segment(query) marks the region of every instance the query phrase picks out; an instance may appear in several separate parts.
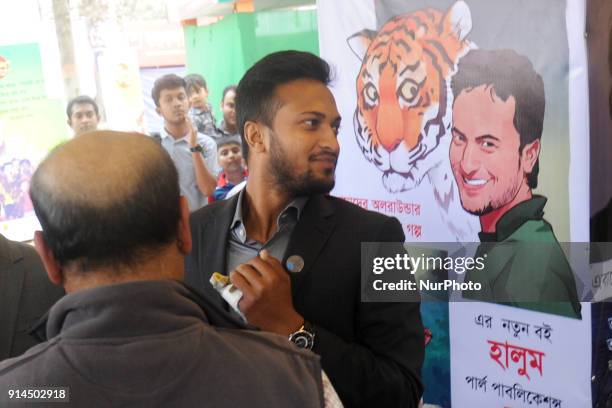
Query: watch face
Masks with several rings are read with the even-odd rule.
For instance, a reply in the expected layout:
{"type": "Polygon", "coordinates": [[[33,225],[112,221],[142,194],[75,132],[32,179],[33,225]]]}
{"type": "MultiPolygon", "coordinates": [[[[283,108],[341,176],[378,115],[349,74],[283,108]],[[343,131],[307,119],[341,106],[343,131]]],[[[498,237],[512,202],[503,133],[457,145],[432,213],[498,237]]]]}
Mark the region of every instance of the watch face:
{"type": "Polygon", "coordinates": [[[314,335],[305,331],[301,331],[296,333],[292,334],[290,340],[297,346],[301,348],[308,349],[312,349],[314,342],[314,335]]]}

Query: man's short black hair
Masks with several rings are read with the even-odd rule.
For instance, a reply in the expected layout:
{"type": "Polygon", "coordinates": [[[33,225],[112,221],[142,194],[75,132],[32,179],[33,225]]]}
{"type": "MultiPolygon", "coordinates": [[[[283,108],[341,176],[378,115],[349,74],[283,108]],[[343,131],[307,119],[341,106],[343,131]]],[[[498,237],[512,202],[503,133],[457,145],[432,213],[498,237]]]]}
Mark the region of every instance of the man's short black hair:
{"type": "Polygon", "coordinates": [[[151,92],[151,95],[156,107],[159,107],[159,101],[162,90],[168,90],[180,88],[182,87],[187,91],[186,83],[184,79],[174,74],[167,74],[157,79],[155,82],[151,92]]]}
{"type": "MultiPolygon", "coordinates": [[[[485,50],[477,49],[471,51],[459,61],[457,73],[452,78],[451,85],[455,101],[463,90],[470,90],[485,84],[492,87],[496,96],[505,102],[512,95],[515,100],[515,111],[513,123],[520,136],[520,142],[519,153],[528,144],[542,137],[545,108],[545,93],[543,79],[534,69],[532,64],[527,57],[520,55],[512,50],[485,50]]],[[[531,173],[527,175],[527,181],[530,188],[536,188],[538,183],[539,163],[538,157],[531,173]]]]}
{"type": "MultiPolygon", "coordinates": [[[[108,200],[110,204],[102,204],[92,199],[79,197],[76,191],[62,192],[47,183],[49,178],[45,176],[44,161],[32,177],[30,194],[35,212],[42,226],[44,240],[52,252],[55,259],[61,266],[73,265],[80,272],[103,267],[115,268],[135,265],[175,239],[181,212],[179,198],[180,194],[177,170],[168,153],[155,141],[145,135],[136,135],[146,141],[145,149],[140,148],[151,158],[151,163],[137,164],[133,174],[129,175],[136,187],[122,192],[120,198],[108,200]]],[[[120,137],[134,137],[134,134],[121,133],[120,137]]],[[[63,188],[73,188],[68,185],[63,188]]]]}
{"type": "Polygon", "coordinates": [[[188,94],[191,94],[193,89],[197,90],[203,88],[208,91],[206,81],[202,75],[198,74],[190,74],[185,76],[186,90],[188,94]]]}
{"type": "Polygon", "coordinates": [[[68,119],[71,119],[72,109],[75,104],[88,104],[92,105],[94,110],[97,117],[99,117],[99,110],[97,105],[94,99],[86,95],[80,95],[70,100],[67,105],[66,112],[68,119]]]}
{"type": "Polygon", "coordinates": [[[229,145],[236,145],[240,147],[241,143],[240,139],[236,136],[232,136],[230,137],[226,137],[220,138],[217,142],[217,151],[219,150],[223,147],[229,145]]]}
{"type": "Polygon", "coordinates": [[[223,103],[226,95],[228,92],[233,91],[235,94],[236,92],[237,86],[235,85],[231,85],[227,86],[223,89],[221,103],[223,103]]]}
{"type": "Polygon", "coordinates": [[[237,126],[242,139],[244,158],[248,159],[248,145],[244,138],[244,127],[247,121],[259,121],[268,126],[272,125],[273,117],[280,106],[278,101],[274,101],[274,92],[278,86],[299,79],[312,79],[328,85],[331,80],[330,75],[330,68],[326,61],[311,53],[298,51],[280,51],[266,56],[253,65],[245,74],[239,82],[236,92],[236,110],[237,126]]]}

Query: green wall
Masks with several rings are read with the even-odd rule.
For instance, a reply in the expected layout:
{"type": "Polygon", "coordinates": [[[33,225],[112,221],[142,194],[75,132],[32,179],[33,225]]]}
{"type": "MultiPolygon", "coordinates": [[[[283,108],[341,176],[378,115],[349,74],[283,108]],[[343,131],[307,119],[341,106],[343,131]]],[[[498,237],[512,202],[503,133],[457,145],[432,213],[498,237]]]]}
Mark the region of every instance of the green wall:
{"type": "Polygon", "coordinates": [[[319,55],[316,11],[273,11],[267,12],[233,14],[212,25],[201,27],[187,25],[184,29],[188,73],[199,73],[206,79],[209,90],[209,101],[214,108],[215,116],[220,124],[222,117],[219,107],[222,91],[225,86],[237,83],[247,69],[264,56],[272,52],[290,49],[306,51],[319,55]]]}

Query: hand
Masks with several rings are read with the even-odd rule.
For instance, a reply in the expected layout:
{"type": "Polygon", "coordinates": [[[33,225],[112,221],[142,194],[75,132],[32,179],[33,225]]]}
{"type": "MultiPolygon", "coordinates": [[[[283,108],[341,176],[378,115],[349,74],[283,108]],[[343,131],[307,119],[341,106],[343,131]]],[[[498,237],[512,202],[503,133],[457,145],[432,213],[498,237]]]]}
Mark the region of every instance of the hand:
{"type": "Polygon", "coordinates": [[[269,255],[268,251],[262,250],[260,255],[239,266],[229,274],[230,279],[235,286],[243,292],[243,296],[238,305],[239,309],[245,316],[248,322],[265,331],[271,332],[286,336],[298,330],[305,320],[295,310],[292,303],[290,278],[279,260],[269,255]]]}
{"type": "Polygon", "coordinates": [[[189,130],[189,145],[190,147],[194,147],[198,144],[197,139],[197,130],[188,116],[185,116],[185,120],[187,124],[187,126],[189,130]]]}

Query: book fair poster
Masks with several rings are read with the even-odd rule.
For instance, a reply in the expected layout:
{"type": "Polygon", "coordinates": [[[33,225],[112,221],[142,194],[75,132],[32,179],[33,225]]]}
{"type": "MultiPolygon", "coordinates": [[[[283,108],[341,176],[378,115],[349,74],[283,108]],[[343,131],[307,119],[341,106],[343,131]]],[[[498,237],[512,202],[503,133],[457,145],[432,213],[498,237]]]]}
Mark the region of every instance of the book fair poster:
{"type": "Polygon", "coordinates": [[[66,138],[66,117],[61,102],[47,98],[41,58],[38,44],[30,43],[16,45],[0,46],[0,207],[0,233],[10,239],[21,241],[32,240],[33,232],[39,225],[34,213],[28,193],[31,176],[36,167],[49,150],[66,138]]]}

